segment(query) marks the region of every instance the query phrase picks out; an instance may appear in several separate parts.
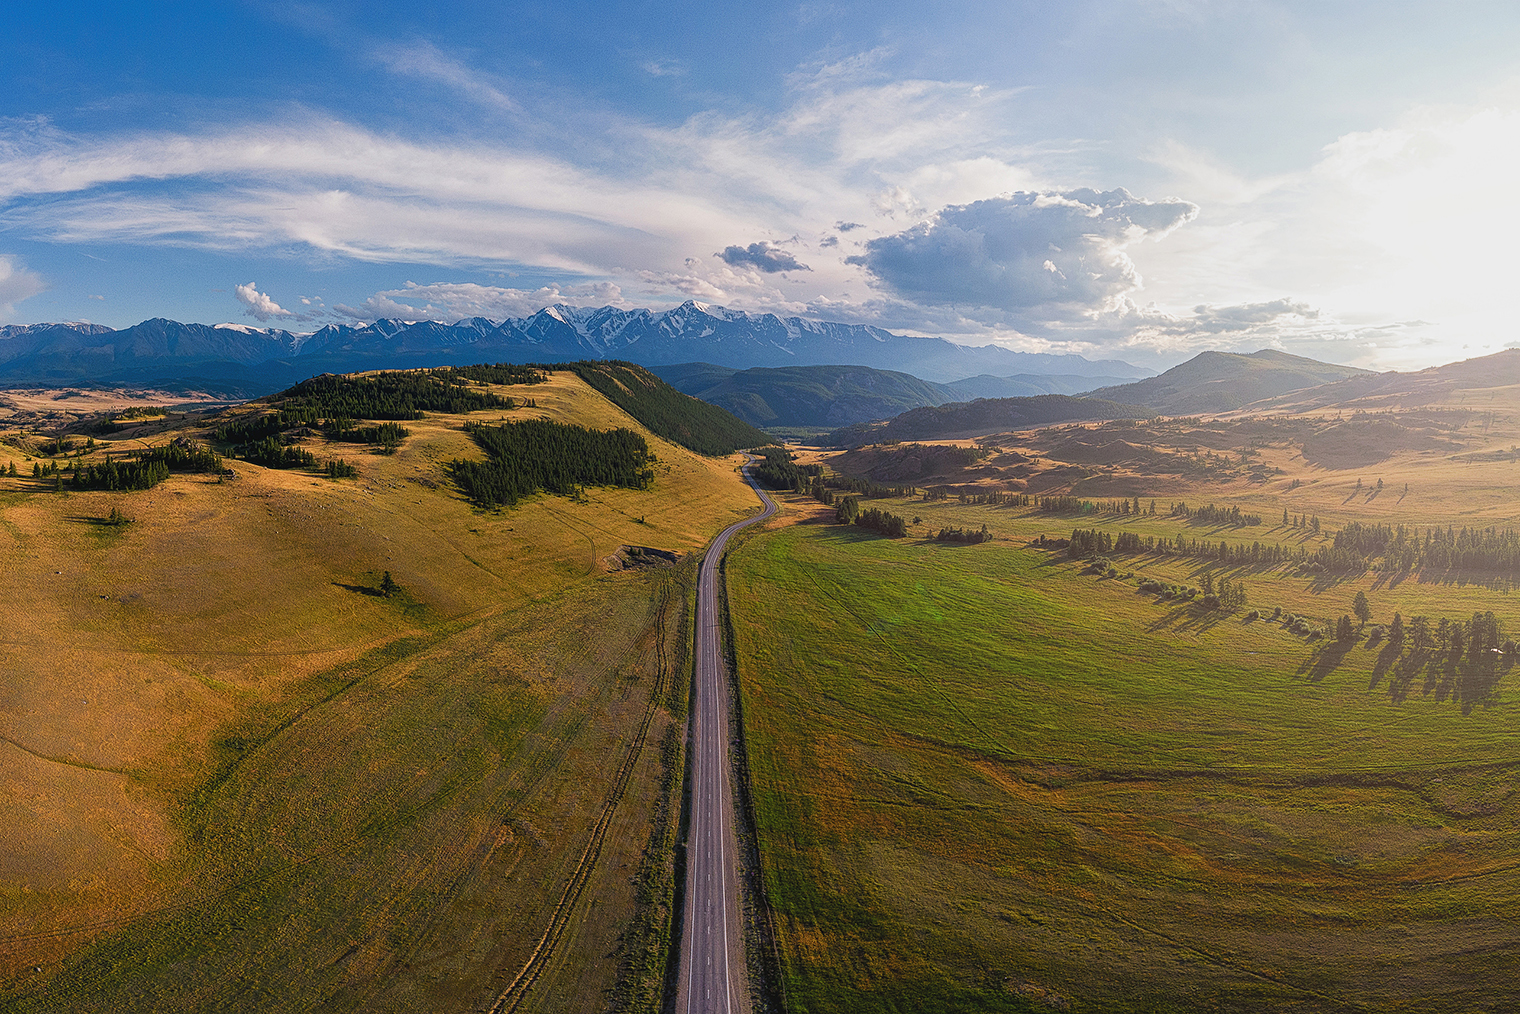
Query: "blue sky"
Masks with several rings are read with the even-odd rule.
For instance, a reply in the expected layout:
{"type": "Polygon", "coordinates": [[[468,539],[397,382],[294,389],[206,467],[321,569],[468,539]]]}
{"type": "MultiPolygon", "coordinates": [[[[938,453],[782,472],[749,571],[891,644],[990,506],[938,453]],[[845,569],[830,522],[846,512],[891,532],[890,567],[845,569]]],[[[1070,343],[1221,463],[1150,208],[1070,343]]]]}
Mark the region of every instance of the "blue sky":
{"type": "Polygon", "coordinates": [[[153,316],[313,329],[330,320],[524,315],[550,302],[666,308],[690,297],[731,307],[878,324],[895,330],[1166,365],[1208,347],[1250,351],[1264,346],[1381,368],[1419,366],[1495,351],[1520,339],[1510,313],[1520,201],[1511,180],[1520,145],[1520,13],[1513,4],[1134,2],[1090,3],[797,3],[760,6],[628,3],[391,5],[380,3],[20,4],[0,37],[0,322],[89,319],[120,327],[153,316]]]}

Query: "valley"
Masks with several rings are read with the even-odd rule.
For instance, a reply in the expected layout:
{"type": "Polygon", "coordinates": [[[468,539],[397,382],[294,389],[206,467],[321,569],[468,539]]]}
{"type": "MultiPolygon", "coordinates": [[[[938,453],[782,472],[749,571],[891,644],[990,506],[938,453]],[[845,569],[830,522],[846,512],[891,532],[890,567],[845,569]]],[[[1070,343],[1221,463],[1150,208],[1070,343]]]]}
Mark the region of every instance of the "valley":
{"type": "Polygon", "coordinates": [[[1520,522],[1517,419],[1502,357],[1484,372],[1500,385],[1448,387],[1404,406],[1341,404],[1308,414],[1090,422],[1008,433],[804,452],[834,489],[908,521],[898,540],[836,523],[835,508],[793,492],[775,534],[744,537],[728,564],[738,670],[760,849],[785,1005],[796,1010],[1446,1010],[1507,1008],[1519,957],[1508,916],[1520,887],[1512,858],[1520,807],[1512,745],[1520,725],[1514,669],[1516,559],[1442,549],[1511,539],[1520,522]],[[994,538],[977,546],[938,541],[936,531],[987,529],[994,538]],[[1348,537],[1377,525],[1389,529],[1378,549],[1348,537]]]}
{"type": "MultiPolygon", "coordinates": [[[[780,514],[735,534],[719,576],[733,666],[729,751],[738,881],[704,903],[733,921],[732,996],[756,1010],[1439,1010],[1509,1004],[1516,954],[1506,913],[1517,899],[1514,680],[1520,420],[1509,352],[1486,364],[1304,387],[1229,412],[1195,416],[1067,394],[941,403],[765,452],[780,514]],[[846,497],[875,529],[838,521],[846,497]]],[[[666,1010],[682,996],[677,955],[711,945],[681,912],[687,879],[688,784],[725,764],[720,750],[689,776],[698,558],[715,534],[759,510],[733,452],[770,438],[629,364],[587,362],[318,377],[258,402],[231,405],[172,392],[16,391],[1,426],[0,522],[11,563],[0,575],[7,617],[0,727],[6,845],[0,870],[0,996],[9,1010],[666,1010]]],[[[1239,357],[1207,368],[1259,376],[1275,362],[1239,357]]],[[[702,811],[711,830],[725,793],[707,792],[702,811]]]]}

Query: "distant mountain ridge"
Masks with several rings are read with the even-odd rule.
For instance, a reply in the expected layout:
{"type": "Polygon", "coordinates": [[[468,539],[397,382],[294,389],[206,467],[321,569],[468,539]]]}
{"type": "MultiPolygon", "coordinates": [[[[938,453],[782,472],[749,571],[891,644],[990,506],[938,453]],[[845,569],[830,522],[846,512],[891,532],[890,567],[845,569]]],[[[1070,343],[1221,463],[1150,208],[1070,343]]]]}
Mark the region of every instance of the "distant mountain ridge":
{"type": "Polygon", "coordinates": [[[752,425],[766,427],[837,427],[891,417],[912,409],[980,398],[1026,397],[1047,394],[1075,394],[1112,382],[1112,378],[1025,374],[1010,377],[978,376],[946,384],[923,380],[903,372],[837,364],[738,370],[705,362],[654,367],[650,370],[680,391],[719,406],[752,425]]]}
{"type": "Polygon", "coordinates": [[[1049,374],[1137,379],[1154,372],[1115,360],[1090,361],[1080,356],[1017,352],[998,346],[966,347],[944,339],[901,336],[875,327],[742,312],[690,301],[668,311],[549,306],[528,317],[495,321],[477,316],[448,324],[381,319],[367,325],[329,324],[310,334],[236,324],[185,324],[158,317],[119,331],[84,322],[0,326],[0,385],[104,383],[209,382],[257,393],[276,390],[317,373],[500,361],[515,362],[623,359],[648,367],[700,361],[736,368],[837,364],[890,368],[939,382],[980,375],[1049,374]]]}
{"type": "Polygon", "coordinates": [[[1100,388],[1088,392],[1091,397],[1144,406],[1159,412],[1176,415],[1230,411],[1260,400],[1355,377],[1371,375],[1369,370],[1327,363],[1265,348],[1250,354],[1206,351],[1160,375],[1129,384],[1100,388]]]}

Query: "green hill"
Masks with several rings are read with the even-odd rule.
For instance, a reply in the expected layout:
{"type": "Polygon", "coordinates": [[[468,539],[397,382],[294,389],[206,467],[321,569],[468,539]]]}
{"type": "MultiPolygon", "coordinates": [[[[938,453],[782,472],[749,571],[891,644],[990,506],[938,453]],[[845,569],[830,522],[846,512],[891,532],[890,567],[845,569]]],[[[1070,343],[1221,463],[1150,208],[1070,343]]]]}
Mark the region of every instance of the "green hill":
{"type": "Polygon", "coordinates": [[[1146,406],[1162,413],[1178,415],[1235,410],[1253,402],[1370,373],[1358,368],[1321,362],[1268,349],[1249,354],[1207,351],[1151,379],[1090,391],[1091,396],[1146,406]]]}
{"type": "Polygon", "coordinates": [[[734,370],[699,363],[654,370],[678,389],[724,409],[754,426],[835,426],[886,418],[916,407],[942,404],[956,399],[941,385],[930,383],[904,373],[854,366],[807,366],[734,370]]]}
{"type": "Polygon", "coordinates": [[[701,454],[724,455],[741,448],[774,443],[770,436],[720,407],[682,393],[643,367],[620,361],[582,361],[565,364],[585,382],[656,434],[701,454]]]}
{"type": "Polygon", "coordinates": [[[905,373],[858,366],[803,366],[741,370],[702,363],[655,367],[651,371],[682,392],[721,407],[754,426],[834,427],[889,418],[911,409],[983,398],[1031,397],[1046,394],[1076,394],[1123,378],[1024,374],[1004,377],[981,375],[947,383],[929,382],[905,373]]]}
{"type": "Polygon", "coordinates": [[[982,399],[910,410],[882,424],[857,424],[834,431],[827,437],[831,444],[850,446],[893,440],[916,440],[987,434],[1080,419],[1114,419],[1149,415],[1144,408],[1101,399],[1081,398],[1053,394],[1026,398],[982,399]]]}

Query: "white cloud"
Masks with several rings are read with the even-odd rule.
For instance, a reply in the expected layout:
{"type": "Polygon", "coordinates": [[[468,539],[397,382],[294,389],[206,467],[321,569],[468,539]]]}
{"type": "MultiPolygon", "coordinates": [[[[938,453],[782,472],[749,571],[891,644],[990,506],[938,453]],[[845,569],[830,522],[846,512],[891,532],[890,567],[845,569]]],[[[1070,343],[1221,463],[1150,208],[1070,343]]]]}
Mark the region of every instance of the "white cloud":
{"type": "Polygon", "coordinates": [[[687,72],[686,68],[679,61],[668,59],[647,60],[640,65],[644,71],[652,76],[659,77],[684,76],[687,72]]]}
{"type": "Polygon", "coordinates": [[[9,255],[0,255],[0,313],[7,317],[15,313],[15,304],[47,290],[48,286],[41,276],[27,268],[19,259],[9,255]]]}
{"type": "Polygon", "coordinates": [[[235,298],[245,306],[245,315],[256,318],[263,323],[276,318],[298,318],[296,313],[281,307],[267,295],[258,291],[254,281],[244,284],[237,284],[234,290],[235,298]]]}
{"type": "Polygon", "coordinates": [[[1146,238],[1158,239],[1197,216],[1198,206],[1182,200],[1143,201],[1121,189],[1109,191],[1028,192],[942,208],[932,220],[896,234],[869,240],[863,253],[848,260],[866,268],[880,286],[902,297],[925,304],[987,307],[1033,321],[1078,316],[1113,309],[1119,298],[1139,288],[1142,280],[1124,249],[1146,238]]]}
{"type": "Polygon", "coordinates": [[[510,317],[526,317],[546,306],[559,303],[596,306],[611,305],[626,306],[620,287],[614,283],[601,282],[562,286],[552,285],[532,290],[446,282],[423,284],[408,282],[402,288],[379,292],[369,297],[360,308],[339,304],[333,309],[347,317],[368,322],[383,318],[436,321],[450,323],[468,317],[483,317],[498,321],[510,317]]]}
{"type": "Polygon", "coordinates": [[[393,72],[443,85],[481,105],[510,111],[517,109],[517,104],[506,94],[497,88],[490,78],[444,53],[428,42],[418,40],[405,44],[393,44],[377,48],[374,52],[375,58],[393,72]]]}

